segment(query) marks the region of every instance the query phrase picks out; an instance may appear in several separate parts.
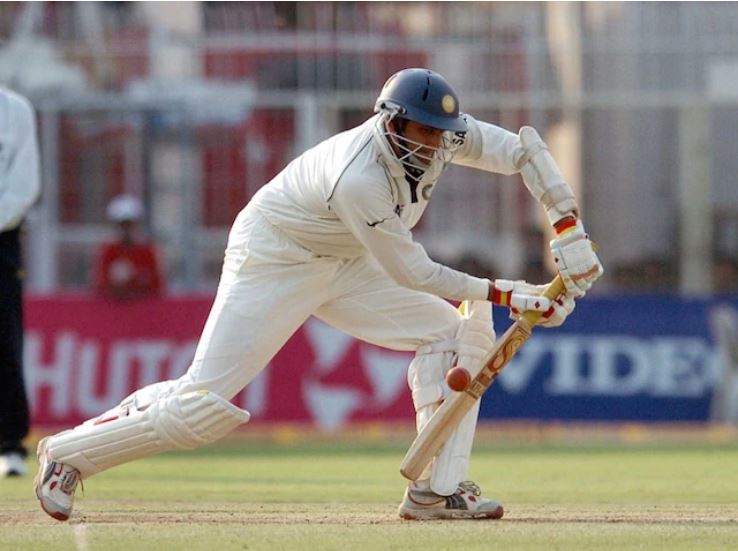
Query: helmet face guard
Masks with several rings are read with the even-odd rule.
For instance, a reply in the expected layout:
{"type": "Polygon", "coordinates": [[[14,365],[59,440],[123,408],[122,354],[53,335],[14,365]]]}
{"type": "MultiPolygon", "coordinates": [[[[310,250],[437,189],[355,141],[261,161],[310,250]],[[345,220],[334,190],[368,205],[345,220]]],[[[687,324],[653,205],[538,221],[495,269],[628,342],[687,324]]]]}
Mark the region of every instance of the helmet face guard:
{"type": "Polygon", "coordinates": [[[379,131],[386,139],[394,156],[402,165],[408,178],[419,181],[427,171],[440,173],[452,159],[458,148],[463,143],[467,128],[465,121],[459,112],[458,99],[454,90],[441,75],[427,69],[416,68],[403,70],[391,76],[385,84],[375,104],[375,111],[383,115],[379,120],[379,131]],[[401,130],[393,129],[402,120],[407,120],[442,131],[440,145],[436,147],[412,140],[403,134],[401,130]]]}
{"type": "Polygon", "coordinates": [[[412,140],[400,131],[395,131],[390,123],[399,122],[397,118],[385,115],[378,119],[379,133],[385,137],[395,158],[403,166],[407,178],[418,182],[424,175],[428,171],[441,173],[452,160],[458,148],[464,141],[450,131],[442,131],[439,147],[434,146],[412,140]]]}

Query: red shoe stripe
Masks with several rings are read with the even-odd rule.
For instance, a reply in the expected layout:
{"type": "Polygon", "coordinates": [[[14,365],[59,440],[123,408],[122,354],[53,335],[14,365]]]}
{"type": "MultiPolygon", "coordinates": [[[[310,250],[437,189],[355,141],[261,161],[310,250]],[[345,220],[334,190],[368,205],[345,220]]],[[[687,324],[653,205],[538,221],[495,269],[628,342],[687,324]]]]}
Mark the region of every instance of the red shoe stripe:
{"type": "Polygon", "coordinates": [[[115,420],[119,418],[119,417],[120,416],[116,415],[115,416],[111,416],[106,418],[99,419],[93,423],[95,424],[93,425],[98,425],[115,420]]]}

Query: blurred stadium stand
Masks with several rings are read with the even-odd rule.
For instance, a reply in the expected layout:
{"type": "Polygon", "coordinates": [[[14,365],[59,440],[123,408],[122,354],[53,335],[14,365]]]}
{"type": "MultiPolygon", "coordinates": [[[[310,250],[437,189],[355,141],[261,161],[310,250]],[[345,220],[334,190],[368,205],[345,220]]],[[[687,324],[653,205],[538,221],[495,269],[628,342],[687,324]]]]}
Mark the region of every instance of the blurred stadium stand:
{"type": "MultiPolygon", "coordinates": [[[[384,79],[399,68],[422,65],[437,69],[457,86],[466,112],[514,130],[527,123],[541,130],[580,196],[590,233],[600,244],[607,275],[598,292],[658,291],[697,294],[738,290],[738,163],[734,133],[738,120],[738,4],[730,2],[486,3],[274,2],[106,3],[8,2],[0,3],[0,82],[31,96],[38,110],[44,167],[44,195],[27,224],[29,291],[84,290],[90,254],[105,236],[104,208],[110,198],[122,192],[138,194],[147,202],[147,226],[164,250],[173,291],[214,291],[229,224],[251,195],[297,153],[335,132],[369,117],[373,101],[384,79]]],[[[531,229],[542,225],[538,209],[518,181],[453,167],[415,234],[440,261],[470,263],[470,252],[505,278],[541,270],[544,248],[531,255],[531,229]]]]}

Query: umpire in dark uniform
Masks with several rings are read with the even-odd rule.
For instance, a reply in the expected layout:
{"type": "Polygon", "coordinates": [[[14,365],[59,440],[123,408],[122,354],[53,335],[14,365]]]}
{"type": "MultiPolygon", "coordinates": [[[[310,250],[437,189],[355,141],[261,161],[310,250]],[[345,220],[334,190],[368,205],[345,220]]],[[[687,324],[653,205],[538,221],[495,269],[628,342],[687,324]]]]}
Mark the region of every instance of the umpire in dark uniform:
{"type": "Polygon", "coordinates": [[[25,460],[26,452],[22,442],[29,432],[29,410],[24,386],[23,365],[22,265],[21,259],[20,226],[26,213],[39,196],[40,188],[39,157],[34,110],[29,100],[0,86],[0,477],[25,475],[26,471],[25,460]]]}

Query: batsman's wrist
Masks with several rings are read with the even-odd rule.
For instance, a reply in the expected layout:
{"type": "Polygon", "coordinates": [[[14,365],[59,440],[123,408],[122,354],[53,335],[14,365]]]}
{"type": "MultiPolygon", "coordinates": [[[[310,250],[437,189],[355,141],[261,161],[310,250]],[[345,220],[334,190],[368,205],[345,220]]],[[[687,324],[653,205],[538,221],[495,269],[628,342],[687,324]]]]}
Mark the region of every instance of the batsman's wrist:
{"type": "Polygon", "coordinates": [[[488,300],[494,304],[510,307],[513,291],[513,282],[505,280],[495,280],[489,282],[489,291],[488,300]]]}
{"type": "Polygon", "coordinates": [[[576,229],[577,225],[577,218],[573,215],[569,215],[559,220],[553,224],[553,228],[555,232],[557,237],[561,237],[567,234],[576,229]]]}

